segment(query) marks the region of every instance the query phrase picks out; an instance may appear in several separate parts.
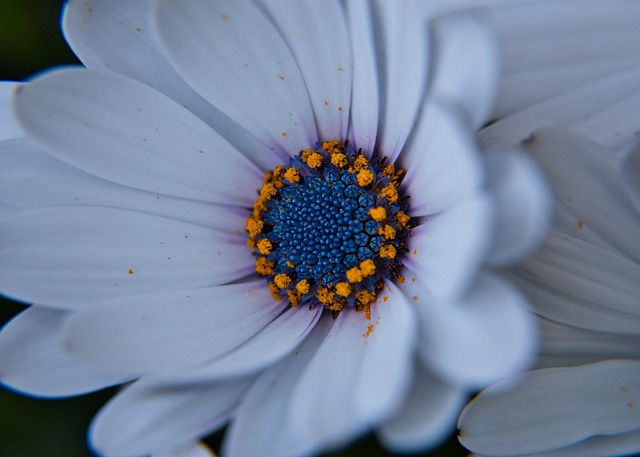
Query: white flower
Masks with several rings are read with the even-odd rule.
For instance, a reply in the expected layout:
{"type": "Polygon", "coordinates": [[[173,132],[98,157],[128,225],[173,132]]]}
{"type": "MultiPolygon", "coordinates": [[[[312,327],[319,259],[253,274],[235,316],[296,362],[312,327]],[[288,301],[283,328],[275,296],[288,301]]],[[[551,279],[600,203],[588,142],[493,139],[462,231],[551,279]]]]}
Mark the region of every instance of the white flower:
{"type": "Polygon", "coordinates": [[[598,80],[508,116],[479,134],[481,138],[497,144],[506,140],[490,132],[524,132],[528,128],[559,124],[533,132],[521,145],[540,162],[556,193],[556,213],[552,229],[542,249],[508,274],[527,293],[539,317],[541,340],[538,368],[525,375],[504,380],[488,388],[466,407],[459,420],[460,441],[478,455],[592,456],[636,455],[640,450],[640,417],[637,410],[640,369],[640,185],[640,150],[637,146],[640,123],[640,70],[637,65],[637,51],[618,55],[618,48],[633,49],[640,36],[635,24],[640,16],[639,5],[621,2],[618,9],[604,4],[594,6],[586,16],[602,24],[602,30],[594,29],[584,45],[586,50],[599,50],[588,62],[592,68],[611,66],[620,70],[603,73],[598,80]]]}
{"type": "MultiPolygon", "coordinates": [[[[190,1],[77,1],[68,3],[63,20],[65,36],[87,68],[56,70],[15,88],[14,109],[21,126],[9,121],[0,148],[3,217],[0,221],[0,289],[9,296],[33,304],[0,332],[0,381],[23,393],[46,397],[75,395],[134,380],[101,410],[91,428],[91,442],[97,452],[107,456],[133,456],[181,448],[232,420],[224,448],[229,456],[298,456],[341,445],[375,427],[391,449],[412,450],[433,446],[449,432],[467,392],[527,367],[535,346],[535,331],[523,297],[507,282],[481,269],[484,264],[504,265],[527,253],[544,232],[548,200],[535,167],[522,155],[480,157],[472,136],[490,113],[496,76],[496,54],[491,35],[470,13],[442,17],[428,29],[414,2],[190,1]],[[364,199],[366,223],[377,224],[367,243],[373,252],[344,262],[330,256],[331,271],[300,280],[321,261],[306,264],[294,248],[284,248],[293,227],[320,260],[319,227],[306,217],[287,227],[290,201],[304,205],[299,213],[330,217],[290,191],[310,185],[312,176],[329,181],[329,172],[353,183],[351,189],[364,199]],[[405,170],[402,179],[375,161],[377,156],[405,170]],[[262,176],[279,165],[292,169],[284,177],[262,176]],[[332,164],[335,155],[349,152],[350,166],[332,164]],[[411,222],[400,216],[405,207],[411,222]],[[247,247],[247,226],[253,248],[247,247]]],[[[345,233],[352,217],[327,235],[343,256],[357,240],[348,233],[342,245],[332,234],[345,233]]],[[[347,190],[338,192],[338,206],[352,204],[347,190]]]]}

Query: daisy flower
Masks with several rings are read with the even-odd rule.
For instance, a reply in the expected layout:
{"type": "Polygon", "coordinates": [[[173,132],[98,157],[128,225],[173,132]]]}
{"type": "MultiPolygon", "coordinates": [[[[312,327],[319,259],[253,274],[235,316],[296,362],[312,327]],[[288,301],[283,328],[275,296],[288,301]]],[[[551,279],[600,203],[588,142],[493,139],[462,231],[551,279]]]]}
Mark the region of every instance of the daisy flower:
{"type": "Polygon", "coordinates": [[[4,83],[1,116],[7,120],[0,147],[2,199],[0,288],[7,296],[33,304],[0,331],[0,381],[9,388],[38,397],[63,397],[130,382],[98,414],[89,430],[92,449],[104,456],[132,456],[171,452],[202,452],[191,443],[230,422],[222,453],[229,456],[301,456],[340,446],[374,428],[392,450],[413,451],[435,445],[450,431],[467,392],[528,367],[535,348],[536,332],[523,295],[483,267],[509,264],[531,250],[545,230],[550,198],[535,166],[523,153],[480,155],[473,136],[490,114],[497,76],[497,52],[492,35],[472,12],[447,15],[428,25],[418,3],[348,1],[75,1],[68,2],[62,21],[67,40],[87,68],[54,70],[25,84],[4,83]]]}
{"type": "MultiPolygon", "coordinates": [[[[635,51],[626,55],[591,59],[591,67],[607,63],[620,68],[576,89],[508,116],[479,134],[488,142],[512,141],[489,131],[521,131],[529,126],[540,127],[543,121],[560,126],[542,128],[529,136],[521,145],[538,160],[550,180],[556,196],[554,224],[543,248],[519,266],[508,270],[506,274],[526,292],[538,317],[541,330],[541,342],[538,368],[522,376],[506,379],[486,389],[466,407],[459,420],[460,441],[478,455],[597,456],[636,455],[640,450],[640,424],[637,409],[640,368],[640,308],[640,248],[637,235],[640,231],[640,151],[638,145],[640,86],[640,69],[635,51]]],[[[595,33],[586,49],[600,49],[601,56],[605,57],[608,42],[632,50],[640,36],[634,24],[640,16],[638,5],[620,3],[621,8],[606,12],[604,6],[592,9],[607,33],[595,33]]]]}

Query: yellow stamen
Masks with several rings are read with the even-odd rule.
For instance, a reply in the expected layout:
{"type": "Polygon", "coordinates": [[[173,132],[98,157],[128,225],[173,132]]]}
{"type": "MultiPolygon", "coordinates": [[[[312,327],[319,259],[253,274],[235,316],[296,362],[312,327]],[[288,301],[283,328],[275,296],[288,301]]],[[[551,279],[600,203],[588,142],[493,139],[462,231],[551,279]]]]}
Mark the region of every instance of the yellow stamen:
{"type": "Polygon", "coordinates": [[[309,148],[307,149],[306,149],[301,152],[301,156],[302,160],[306,163],[311,155],[311,154],[315,154],[314,153],[313,149],[309,148]]]}
{"type": "Polygon", "coordinates": [[[368,159],[363,155],[359,155],[353,164],[353,167],[355,171],[360,171],[365,169],[368,168],[369,164],[368,159]]]}
{"type": "Polygon", "coordinates": [[[361,282],[363,278],[363,274],[359,267],[354,267],[348,270],[347,269],[346,275],[349,282],[354,283],[361,282]]]}
{"type": "Polygon", "coordinates": [[[348,164],[348,161],[345,154],[340,153],[336,153],[331,156],[331,160],[333,165],[339,168],[342,168],[348,164]]]}
{"type": "Polygon", "coordinates": [[[300,294],[304,294],[308,293],[310,289],[310,285],[306,279],[303,279],[296,284],[296,289],[300,294]]]}
{"type": "Polygon", "coordinates": [[[341,282],[336,284],[336,293],[339,295],[343,297],[348,297],[352,290],[352,288],[350,284],[346,282],[341,282]]]}
{"type": "Polygon", "coordinates": [[[370,216],[376,221],[380,222],[385,220],[387,216],[385,207],[377,207],[375,208],[371,208],[369,211],[370,216]]]}
{"type": "Polygon", "coordinates": [[[379,227],[378,229],[378,233],[379,235],[383,235],[385,239],[389,240],[390,239],[395,239],[396,235],[396,229],[391,226],[387,224],[383,227],[379,227]]]}
{"type": "Polygon", "coordinates": [[[387,245],[380,248],[379,254],[381,258],[385,258],[394,259],[396,256],[397,252],[395,246],[391,245],[387,245]]]}
{"type": "Polygon", "coordinates": [[[321,154],[317,153],[313,153],[308,157],[307,164],[310,168],[317,168],[321,166],[322,165],[323,157],[321,154]]]}
{"type": "Polygon", "coordinates": [[[322,143],[322,148],[330,154],[341,153],[343,149],[339,144],[339,140],[330,140],[332,141],[327,141],[322,143]]]}
{"type": "Polygon", "coordinates": [[[375,273],[376,268],[374,263],[372,259],[368,259],[360,263],[360,269],[362,273],[363,277],[367,277],[375,273]]]}
{"type": "Polygon", "coordinates": [[[357,179],[359,186],[364,187],[372,183],[374,179],[374,175],[371,171],[367,169],[364,169],[359,171],[357,175],[357,179]]]}
{"type": "Polygon", "coordinates": [[[374,301],[376,297],[376,294],[366,289],[362,289],[356,293],[356,297],[362,305],[367,305],[374,301]]]}
{"type": "Polygon", "coordinates": [[[291,306],[294,307],[298,306],[300,302],[300,294],[296,292],[291,290],[287,290],[287,295],[291,306]]]}
{"type": "Polygon", "coordinates": [[[317,293],[316,292],[316,297],[319,301],[325,305],[329,305],[333,303],[334,301],[334,293],[327,288],[321,287],[319,287],[317,293]]]}
{"type": "Polygon", "coordinates": [[[250,238],[254,238],[262,233],[262,232],[264,225],[263,221],[257,219],[251,218],[247,220],[246,229],[249,233],[250,238]]]}
{"type": "Polygon", "coordinates": [[[382,172],[383,176],[387,176],[389,177],[394,175],[395,173],[395,166],[394,164],[390,164],[384,167],[382,172]]]}
{"type": "Polygon", "coordinates": [[[392,183],[391,183],[381,190],[379,194],[381,198],[385,198],[389,203],[395,203],[398,199],[399,198],[398,193],[396,186],[392,183]]]}
{"type": "Polygon", "coordinates": [[[256,261],[256,271],[258,274],[265,275],[270,275],[274,273],[273,269],[274,263],[269,261],[264,257],[259,257],[256,261]]]}
{"type": "Polygon", "coordinates": [[[398,211],[396,214],[395,218],[398,224],[399,228],[403,229],[408,227],[408,224],[410,220],[410,218],[407,214],[402,211],[398,211]]]}
{"type": "Polygon", "coordinates": [[[273,297],[276,301],[281,301],[282,297],[279,294],[279,289],[274,283],[270,282],[268,285],[270,292],[273,297]]]}
{"type": "Polygon", "coordinates": [[[264,255],[269,254],[271,251],[273,247],[271,242],[265,238],[263,238],[257,242],[257,247],[260,253],[264,255]]]}
{"type": "Polygon", "coordinates": [[[300,181],[300,176],[298,172],[294,167],[291,167],[287,169],[287,170],[284,174],[284,179],[288,180],[289,182],[296,183],[300,181]]]}
{"type": "Polygon", "coordinates": [[[288,275],[284,274],[279,274],[274,277],[274,282],[280,289],[284,289],[286,287],[291,283],[291,279],[288,275]]]}

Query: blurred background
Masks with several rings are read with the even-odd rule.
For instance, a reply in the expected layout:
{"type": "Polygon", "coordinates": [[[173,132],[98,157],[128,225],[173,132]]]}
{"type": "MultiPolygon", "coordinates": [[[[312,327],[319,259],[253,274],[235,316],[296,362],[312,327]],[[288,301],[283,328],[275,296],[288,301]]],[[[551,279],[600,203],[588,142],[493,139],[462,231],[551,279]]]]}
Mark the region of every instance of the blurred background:
{"type": "MultiPolygon", "coordinates": [[[[114,389],[76,398],[57,400],[45,400],[26,397],[7,390],[0,385],[0,457],[91,457],[85,441],[86,431],[92,417],[102,404],[115,393],[114,389]]],[[[48,67],[64,64],[78,64],[77,60],[66,44],[59,26],[59,18],[63,0],[0,0],[0,80],[23,80],[48,67]]],[[[379,446],[374,437],[368,436],[348,448],[324,457],[382,457],[392,456],[379,446]]],[[[421,455],[431,457],[461,457],[467,454],[453,435],[445,445],[431,453],[421,455]]],[[[0,298],[0,326],[26,306],[0,298]]],[[[210,437],[207,441],[214,449],[220,444],[221,432],[210,437]]]]}

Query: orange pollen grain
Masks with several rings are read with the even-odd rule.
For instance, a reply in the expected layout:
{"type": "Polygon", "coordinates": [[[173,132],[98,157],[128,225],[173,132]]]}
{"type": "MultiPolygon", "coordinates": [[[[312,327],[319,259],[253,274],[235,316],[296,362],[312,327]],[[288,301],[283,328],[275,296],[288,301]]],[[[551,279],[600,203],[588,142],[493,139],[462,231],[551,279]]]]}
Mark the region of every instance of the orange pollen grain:
{"type": "Polygon", "coordinates": [[[303,279],[296,284],[296,289],[299,293],[304,294],[308,293],[310,289],[310,285],[306,279],[303,279]]]}
{"type": "Polygon", "coordinates": [[[257,242],[257,247],[260,253],[264,255],[269,254],[271,251],[273,247],[271,242],[265,238],[263,238],[257,242]]]}
{"type": "Polygon", "coordinates": [[[257,219],[251,218],[247,220],[246,229],[249,233],[249,237],[253,238],[257,236],[262,233],[262,232],[264,225],[263,221],[257,219]]]}
{"type": "Polygon", "coordinates": [[[380,222],[385,220],[387,216],[385,207],[377,207],[375,208],[371,208],[369,211],[370,216],[376,221],[380,222]]]}
{"type": "Polygon", "coordinates": [[[279,274],[274,277],[274,281],[275,285],[281,289],[282,289],[286,287],[291,283],[291,279],[288,275],[284,274],[279,274]]]}
{"type": "Polygon", "coordinates": [[[354,283],[361,282],[363,278],[364,277],[362,272],[359,267],[354,267],[346,271],[346,276],[349,282],[354,283]]]}
{"type": "Polygon", "coordinates": [[[397,252],[395,246],[391,245],[387,245],[380,248],[379,254],[381,258],[385,258],[394,259],[396,256],[397,252]]]}
{"type": "Polygon", "coordinates": [[[300,177],[299,172],[293,167],[291,167],[287,169],[287,170],[284,174],[284,179],[288,180],[289,182],[296,183],[300,181],[300,177]]]}
{"type": "Polygon", "coordinates": [[[354,170],[358,171],[366,169],[369,165],[369,161],[367,159],[364,155],[359,155],[356,159],[353,164],[354,170]]]}
{"type": "Polygon", "coordinates": [[[348,297],[352,290],[352,288],[350,284],[346,282],[341,282],[336,284],[336,293],[339,295],[343,297],[348,297]]]}
{"type": "Polygon", "coordinates": [[[348,164],[348,161],[345,154],[340,153],[336,153],[332,155],[331,160],[333,165],[339,168],[342,168],[348,164]]]}
{"type": "Polygon", "coordinates": [[[372,259],[367,259],[360,263],[360,267],[359,267],[363,277],[367,277],[372,275],[374,274],[376,269],[375,264],[372,259]]]}
{"type": "Polygon", "coordinates": [[[383,235],[385,239],[395,239],[396,235],[396,229],[391,226],[387,224],[383,227],[379,227],[378,232],[378,234],[383,235]]]}
{"type": "Polygon", "coordinates": [[[359,186],[364,187],[372,183],[374,179],[374,175],[371,171],[367,169],[364,169],[359,171],[357,175],[357,179],[359,186]]]}
{"type": "Polygon", "coordinates": [[[321,154],[317,153],[313,153],[308,157],[307,164],[310,168],[317,168],[321,166],[322,165],[323,157],[321,154]]]}

